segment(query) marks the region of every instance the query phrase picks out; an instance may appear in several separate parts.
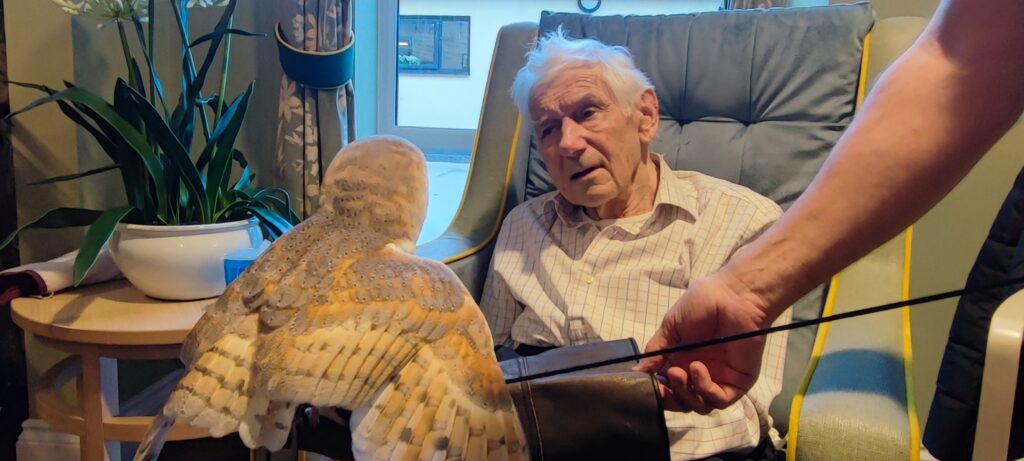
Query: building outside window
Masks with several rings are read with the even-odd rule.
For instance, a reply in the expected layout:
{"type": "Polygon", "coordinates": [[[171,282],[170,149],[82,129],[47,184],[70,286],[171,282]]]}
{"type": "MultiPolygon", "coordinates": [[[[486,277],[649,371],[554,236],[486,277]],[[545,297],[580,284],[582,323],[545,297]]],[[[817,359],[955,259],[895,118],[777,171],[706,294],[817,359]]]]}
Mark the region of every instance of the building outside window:
{"type": "Polygon", "coordinates": [[[403,73],[469,75],[470,69],[470,16],[440,16],[410,15],[399,17],[397,46],[398,72],[403,73]]]}

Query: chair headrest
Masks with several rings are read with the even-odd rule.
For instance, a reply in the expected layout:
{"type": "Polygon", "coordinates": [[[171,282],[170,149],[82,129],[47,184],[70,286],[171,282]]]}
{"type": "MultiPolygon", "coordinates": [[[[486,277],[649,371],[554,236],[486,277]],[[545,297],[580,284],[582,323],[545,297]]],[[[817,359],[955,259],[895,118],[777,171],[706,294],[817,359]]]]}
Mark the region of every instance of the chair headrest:
{"type": "MultiPolygon", "coordinates": [[[[785,8],[652,16],[594,16],[571,13],[542,13],[539,27],[541,36],[561,26],[568,36],[593,39],[629,48],[638,67],[650,77],[659,98],[662,121],[652,149],[662,155],[673,169],[695,170],[749,187],[786,207],[805,189],[854,115],[865,38],[875,19],[869,3],[812,8],[785,8]]],[[[529,198],[553,190],[533,141],[526,194],[529,198]]]]}

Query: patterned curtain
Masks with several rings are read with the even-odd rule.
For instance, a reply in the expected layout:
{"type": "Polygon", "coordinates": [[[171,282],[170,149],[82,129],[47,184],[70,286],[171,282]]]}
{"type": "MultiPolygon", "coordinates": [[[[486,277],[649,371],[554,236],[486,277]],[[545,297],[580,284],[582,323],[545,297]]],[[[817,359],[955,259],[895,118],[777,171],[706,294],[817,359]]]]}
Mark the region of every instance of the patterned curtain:
{"type": "Polygon", "coordinates": [[[787,0],[725,0],[725,9],[753,9],[760,8],[783,7],[788,7],[790,2],[787,0]]]}
{"type": "MultiPolygon", "coordinates": [[[[353,102],[353,87],[351,83],[335,90],[319,90],[307,88],[283,74],[280,89],[276,149],[275,183],[286,189],[291,195],[293,204],[303,219],[314,212],[320,190],[321,174],[339,149],[355,138],[353,102]]],[[[341,49],[352,40],[352,9],[354,0],[279,0],[279,22],[283,30],[284,39],[291,45],[301,50],[326,52],[341,49]]]]}

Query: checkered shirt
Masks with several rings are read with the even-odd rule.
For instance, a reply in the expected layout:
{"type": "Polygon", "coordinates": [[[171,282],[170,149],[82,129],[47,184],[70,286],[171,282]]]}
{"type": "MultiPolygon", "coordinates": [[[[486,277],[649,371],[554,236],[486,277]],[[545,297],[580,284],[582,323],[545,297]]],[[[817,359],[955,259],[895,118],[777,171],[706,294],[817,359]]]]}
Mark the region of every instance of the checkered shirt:
{"type": "MultiPolygon", "coordinates": [[[[659,166],[659,184],[651,213],[613,220],[593,221],[582,208],[571,204],[555,191],[518,205],[505,219],[497,241],[481,304],[497,345],[563,346],[631,337],[643,348],[667,311],[685,291],[691,281],[715,272],[741,247],[756,237],[782,214],[776,203],[743,187],[691,171],[671,171],[655,153],[659,166]]],[[[772,427],[768,407],[782,385],[786,332],[769,335],[759,380],[747,395],[730,407],[703,416],[693,413],[665,412],[673,461],[699,459],[723,452],[748,452],[767,435],[778,446],[778,434],[772,427]]],[[[775,323],[780,324],[790,321],[789,309],[775,323]]]]}

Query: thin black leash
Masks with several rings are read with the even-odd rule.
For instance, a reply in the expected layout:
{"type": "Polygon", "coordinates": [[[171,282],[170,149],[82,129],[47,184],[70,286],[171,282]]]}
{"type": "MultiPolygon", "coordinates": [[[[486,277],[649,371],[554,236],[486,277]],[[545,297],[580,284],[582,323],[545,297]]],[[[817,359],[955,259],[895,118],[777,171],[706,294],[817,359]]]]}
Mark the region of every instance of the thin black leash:
{"type": "Polygon", "coordinates": [[[511,384],[594,368],[652,357],[660,355],[697,349],[793,329],[877,313],[906,306],[913,306],[1017,284],[1024,283],[1024,277],[1016,277],[1002,280],[998,282],[939,293],[885,304],[822,317],[814,319],[804,320],[734,335],[673,346],[658,350],[614,358],[517,377],[506,380],[506,384],[511,384]]]}

